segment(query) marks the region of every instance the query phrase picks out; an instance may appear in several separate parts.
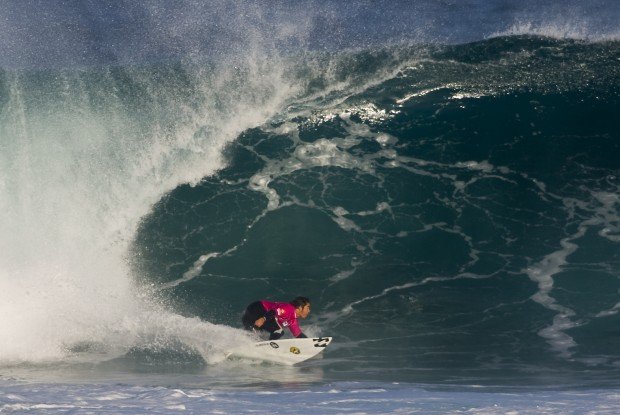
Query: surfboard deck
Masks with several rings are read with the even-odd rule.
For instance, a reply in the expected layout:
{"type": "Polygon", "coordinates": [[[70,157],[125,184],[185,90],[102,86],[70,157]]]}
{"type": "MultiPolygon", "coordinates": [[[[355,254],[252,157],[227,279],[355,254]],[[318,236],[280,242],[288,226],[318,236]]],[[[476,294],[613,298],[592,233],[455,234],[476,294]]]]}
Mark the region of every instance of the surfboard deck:
{"type": "Polygon", "coordinates": [[[332,337],[316,337],[314,338],[300,338],[273,340],[257,342],[252,345],[235,348],[229,352],[226,356],[228,358],[234,357],[265,361],[287,365],[294,365],[305,361],[321,353],[332,342],[332,337]]]}

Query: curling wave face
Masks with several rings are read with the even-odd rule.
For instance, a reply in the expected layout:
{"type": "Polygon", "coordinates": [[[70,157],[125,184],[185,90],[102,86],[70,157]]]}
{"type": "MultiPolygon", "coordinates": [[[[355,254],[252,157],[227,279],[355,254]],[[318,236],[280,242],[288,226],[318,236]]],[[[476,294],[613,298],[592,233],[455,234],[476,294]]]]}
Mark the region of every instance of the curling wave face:
{"type": "MultiPolygon", "coordinates": [[[[68,33],[64,46],[74,53],[52,55],[20,44],[8,25],[21,20],[11,4],[0,7],[16,18],[3,20],[2,57],[23,56],[1,64],[0,81],[0,308],[1,366],[76,362],[184,367],[219,363],[231,345],[252,340],[237,328],[239,313],[252,299],[303,294],[313,298],[313,313],[304,332],[337,336],[325,366],[327,375],[336,378],[382,378],[427,381],[486,379],[515,376],[571,381],[586,370],[592,381],[618,380],[619,346],[613,334],[618,321],[618,205],[618,42],[607,24],[598,33],[587,18],[580,33],[560,33],[559,38],[586,38],[588,42],[519,34],[557,35],[560,23],[549,25],[525,15],[511,27],[485,29],[505,36],[450,47],[421,43],[444,38],[441,33],[402,36],[406,27],[428,28],[429,22],[395,20],[372,39],[342,22],[381,15],[367,4],[326,15],[335,32],[323,32],[310,11],[299,28],[286,6],[266,13],[251,1],[212,7],[191,2],[174,10],[152,1],[132,36],[150,39],[146,44],[116,41],[121,31],[107,30],[104,45],[81,44],[68,33]],[[133,46],[123,51],[113,46],[120,43],[133,46]]],[[[443,44],[481,38],[480,33],[457,32],[443,44]]],[[[60,5],[55,15],[63,25],[67,15],[60,5]]],[[[48,50],[59,52],[59,45],[45,44],[48,50]]]]}
{"type": "Polygon", "coordinates": [[[327,58],[331,69],[309,79],[307,96],[261,127],[247,130],[226,148],[227,166],[194,187],[182,186],[165,196],[142,224],[134,248],[140,255],[134,266],[185,312],[234,326],[245,304],[254,299],[303,293],[315,300],[309,332],[335,335],[334,373],[420,380],[453,378],[453,367],[459,367],[459,376],[489,378],[518,376],[574,379],[574,374],[587,369],[593,379],[616,378],[620,362],[612,332],[618,318],[619,291],[617,251],[620,238],[618,125],[612,114],[618,107],[618,43],[591,44],[530,37],[506,37],[455,47],[408,47],[327,58]],[[321,84],[331,86],[324,94],[312,89],[321,84]]]}

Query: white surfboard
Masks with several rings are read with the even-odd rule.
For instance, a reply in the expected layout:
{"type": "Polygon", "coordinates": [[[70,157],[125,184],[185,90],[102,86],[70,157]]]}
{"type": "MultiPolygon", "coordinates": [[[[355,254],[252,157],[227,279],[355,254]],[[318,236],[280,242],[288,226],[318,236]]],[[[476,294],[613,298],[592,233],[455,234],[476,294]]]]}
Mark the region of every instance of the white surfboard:
{"type": "Polygon", "coordinates": [[[235,348],[227,354],[227,358],[234,357],[245,358],[266,361],[288,365],[292,365],[303,362],[321,353],[332,342],[332,337],[319,337],[317,338],[300,338],[273,340],[257,342],[252,345],[235,348]]]}

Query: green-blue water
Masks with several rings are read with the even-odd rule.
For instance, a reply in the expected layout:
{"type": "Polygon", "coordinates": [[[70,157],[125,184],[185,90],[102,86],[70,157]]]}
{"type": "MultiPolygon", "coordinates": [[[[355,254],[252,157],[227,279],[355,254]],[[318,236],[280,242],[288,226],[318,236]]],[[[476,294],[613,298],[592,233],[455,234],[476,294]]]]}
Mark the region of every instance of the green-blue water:
{"type": "Polygon", "coordinates": [[[227,0],[71,1],[0,1],[0,413],[297,413],[301,409],[321,412],[462,414],[619,413],[620,347],[620,243],[619,8],[615,0],[461,0],[293,1],[227,0]],[[286,301],[299,294],[312,298],[312,314],[301,324],[306,334],[335,336],[320,358],[297,367],[226,358],[227,352],[257,340],[240,328],[239,316],[248,303],[260,298],[286,301]]]}
{"type": "Polygon", "coordinates": [[[336,337],[322,363],[320,379],[509,384],[617,385],[620,378],[620,278],[620,153],[618,41],[588,42],[528,36],[508,36],[452,46],[399,44],[333,52],[311,52],[285,57],[266,56],[236,64],[204,62],[71,69],[5,70],[0,73],[0,133],[3,137],[0,180],[3,240],[1,301],[9,318],[1,321],[8,340],[0,349],[3,367],[83,364],[110,370],[237,373],[237,382],[246,382],[247,374],[237,366],[225,371],[217,358],[242,335],[236,330],[243,307],[257,299],[288,300],[300,294],[311,298],[313,312],[301,326],[310,334],[336,337]]]}
{"type": "Polygon", "coordinates": [[[531,37],[506,37],[451,47],[405,47],[323,58],[336,68],[329,75],[321,73],[306,81],[308,92],[262,126],[246,130],[225,148],[226,166],[194,187],[182,185],[165,195],[142,222],[133,245],[134,263],[143,283],[154,283],[181,313],[236,327],[244,306],[258,298],[286,300],[300,294],[313,299],[313,312],[306,326],[310,332],[335,336],[333,375],[339,377],[423,380],[449,379],[560,378],[568,382],[618,380],[620,364],[619,321],[620,221],[619,50],[617,42],[591,44],[531,37]],[[350,82],[356,88],[323,92],[328,82],[350,82]]]}

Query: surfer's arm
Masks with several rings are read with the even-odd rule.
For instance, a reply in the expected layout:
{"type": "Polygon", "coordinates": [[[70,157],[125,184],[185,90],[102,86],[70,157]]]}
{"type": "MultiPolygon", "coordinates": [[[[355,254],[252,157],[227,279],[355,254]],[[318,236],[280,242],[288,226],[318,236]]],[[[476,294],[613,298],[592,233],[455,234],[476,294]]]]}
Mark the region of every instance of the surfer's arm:
{"type": "Polygon", "coordinates": [[[306,337],[301,330],[297,321],[296,320],[288,326],[293,336],[297,338],[302,338],[306,337]]]}

